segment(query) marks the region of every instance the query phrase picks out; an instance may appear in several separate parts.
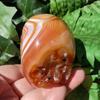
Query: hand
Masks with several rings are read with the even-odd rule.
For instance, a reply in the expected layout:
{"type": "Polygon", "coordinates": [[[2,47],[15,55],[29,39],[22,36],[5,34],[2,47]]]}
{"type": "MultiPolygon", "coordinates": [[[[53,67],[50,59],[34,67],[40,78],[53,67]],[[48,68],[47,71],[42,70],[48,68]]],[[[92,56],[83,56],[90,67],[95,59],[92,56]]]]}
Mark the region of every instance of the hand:
{"type": "Polygon", "coordinates": [[[72,73],[66,85],[67,86],[55,87],[51,89],[36,88],[31,86],[23,76],[22,74],[21,65],[3,65],[5,66],[0,66],[0,100],[64,100],[65,96],[79,85],[81,84],[84,79],[85,75],[84,71],[83,70],[78,68],[73,70],[72,69],[72,73]]]}

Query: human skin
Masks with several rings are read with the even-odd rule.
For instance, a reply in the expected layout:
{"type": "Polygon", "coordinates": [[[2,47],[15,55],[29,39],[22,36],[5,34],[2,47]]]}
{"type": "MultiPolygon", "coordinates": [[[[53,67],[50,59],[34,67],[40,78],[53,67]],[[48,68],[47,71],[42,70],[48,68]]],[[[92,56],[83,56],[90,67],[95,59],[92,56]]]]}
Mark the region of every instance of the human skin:
{"type": "Polygon", "coordinates": [[[22,65],[2,65],[4,66],[0,66],[0,100],[64,100],[65,96],[70,92],[73,90],[82,83],[85,77],[85,74],[83,70],[79,68],[77,68],[73,69],[70,77],[66,85],[67,86],[55,87],[50,89],[38,88],[34,87],[36,86],[31,86],[28,82],[24,77],[22,73],[21,66],[22,65]]]}

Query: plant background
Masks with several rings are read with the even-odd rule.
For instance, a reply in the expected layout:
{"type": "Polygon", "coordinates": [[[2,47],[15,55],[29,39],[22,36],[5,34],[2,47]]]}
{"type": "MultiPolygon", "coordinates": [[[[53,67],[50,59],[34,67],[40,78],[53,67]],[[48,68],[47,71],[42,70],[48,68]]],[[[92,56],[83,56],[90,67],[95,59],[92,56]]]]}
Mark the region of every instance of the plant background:
{"type": "Polygon", "coordinates": [[[20,38],[22,30],[24,24],[30,17],[34,15],[43,13],[47,13],[55,15],[59,17],[67,23],[71,30],[75,39],[76,49],[76,53],[75,60],[73,66],[73,68],[80,67],[85,71],[86,76],[84,82],[74,90],[66,96],[67,100],[100,100],[100,0],[0,0],[0,65],[9,64],[13,64],[20,63],[20,38]]]}

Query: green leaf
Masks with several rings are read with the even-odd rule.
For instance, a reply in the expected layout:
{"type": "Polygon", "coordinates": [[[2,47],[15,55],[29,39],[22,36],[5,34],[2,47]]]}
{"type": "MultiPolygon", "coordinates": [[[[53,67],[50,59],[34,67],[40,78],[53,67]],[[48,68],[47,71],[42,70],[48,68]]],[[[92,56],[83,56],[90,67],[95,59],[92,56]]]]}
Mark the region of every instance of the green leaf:
{"type": "Polygon", "coordinates": [[[91,89],[89,91],[89,99],[87,100],[99,100],[99,99],[98,96],[99,98],[98,93],[99,92],[96,88],[95,90],[91,89]]]}
{"type": "Polygon", "coordinates": [[[6,62],[11,58],[17,56],[18,57],[20,55],[19,50],[14,44],[12,40],[9,40],[1,36],[0,37],[0,65],[4,64],[6,62]]]}
{"type": "Polygon", "coordinates": [[[10,65],[13,64],[20,64],[20,60],[19,57],[15,57],[17,56],[10,58],[7,62],[3,63],[7,65],[10,64],[10,65]]]}
{"type": "MultiPolygon", "coordinates": [[[[22,16],[17,18],[13,19],[14,24],[17,25],[23,22],[26,22],[27,20],[25,16],[23,14],[22,16]]],[[[21,29],[22,31],[22,26],[21,29]]]]}
{"type": "MultiPolygon", "coordinates": [[[[89,100],[99,100],[99,94],[98,96],[99,91],[98,84],[96,83],[92,83],[92,84],[89,90],[89,100]]],[[[97,76],[96,75],[92,75],[92,79],[94,80],[97,76]]]]}
{"type": "Polygon", "coordinates": [[[84,68],[93,69],[93,68],[90,64],[86,57],[84,59],[84,56],[81,60],[81,64],[82,68],[84,68]]]}
{"type": "Polygon", "coordinates": [[[100,52],[100,41],[99,36],[100,38],[100,31],[99,33],[100,29],[100,26],[98,22],[100,21],[100,14],[97,14],[90,16],[90,14],[85,14],[87,15],[84,15],[81,17],[79,19],[76,26],[74,31],[73,32],[75,38],[79,39],[83,42],[86,52],[87,59],[88,59],[92,66],[94,66],[94,57],[98,58],[96,59],[100,61],[100,57],[99,54],[100,56],[99,52],[100,54],[99,50],[100,52]],[[97,55],[97,51],[98,53],[99,55],[97,55]],[[83,25],[82,23],[83,21],[83,25]],[[98,27],[95,27],[96,26],[98,27]]]}
{"type": "Polygon", "coordinates": [[[86,75],[85,78],[85,79],[81,85],[77,87],[77,88],[67,95],[65,100],[98,100],[98,95],[99,89],[98,85],[99,84],[92,82],[96,79],[97,75],[88,75],[90,74],[90,70],[86,68],[82,69],[84,70],[86,75]]]}
{"type": "Polygon", "coordinates": [[[95,62],[93,70],[91,68],[91,75],[98,75],[99,78],[100,74],[100,62],[96,60],[95,61],[95,62]]]}
{"type": "Polygon", "coordinates": [[[15,3],[17,1],[15,0],[0,0],[0,1],[4,2],[15,3]]]}
{"type": "Polygon", "coordinates": [[[56,15],[56,13],[58,13],[56,4],[56,0],[50,0],[50,13],[56,15]]]}
{"type": "Polygon", "coordinates": [[[89,91],[90,88],[92,84],[93,80],[92,81],[92,76],[88,74],[90,74],[90,69],[84,68],[83,69],[86,75],[85,74],[85,78],[82,84],[87,91],[89,91]]]}
{"type": "Polygon", "coordinates": [[[90,13],[95,14],[100,13],[100,1],[97,1],[93,3],[93,4],[85,6],[82,8],[82,14],[85,14],[90,13]]]}
{"type": "Polygon", "coordinates": [[[0,35],[8,39],[14,40],[15,41],[19,41],[19,39],[17,31],[15,29],[14,25],[12,23],[12,18],[13,16],[16,12],[17,11],[15,7],[9,7],[5,6],[1,1],[0,4],[0,35]]]}
{"type": "Polygon", "coordinates": [[[45,4],[37,0],[17,0],[17,7],[22,11],[22,15],[25,21],[26,20],[27,22],[27,18],[28,19],[32,16],[38,14],[45,13],[49,13],[49,3],[47,4],[45,4]]]}
{"type": "Polygon", "coordinates": [[[92,79],[91,75],[87,75],[86,74],[85,79],[82,84],[88,92],[88,90],[89,90],[92,84],[92,79]]]}
{"type": "Polygon", "coordinates": [[[89,94],[87,90],[81,85],[79,86],[67,95],[65,100],[89,100],[89,94]]]}
{"type": "Polygon", "coordinates": [[[39,1],[46,4],[50,2],[50,0],[37,0],[39,1]]]}
{"type": "Polygon", "coordinates": [[[94,2],[95,1],[97,0],[50,0],[50,13],[55,15],[59,17],[61,17],[65,15],[67,11],[71,12],[86,5],[94,2]]]}
{"type": "MultiPolygon", "coordinates": [[[[94,9],[92,10],[91,11],[91,12],[84,14],[82,14],[83,10],[83,9],[78,10],[80,9],[77,10],[73,13],[65,15],[66,16],[62,18],[69,26],[71,29],[74,36],[74,38],[79,39],[84,45],[84,46],[86,53],[86,57],[92,66],[94,66],[95,57],[99,62],[100,60],[100,44],[99,46],[100,42],[100,24],[99,26],[100,18],[100,13],[95,13],[95,15],[92,11],[94,11],[94,9]],[[75,16],[77,12],[77,16],[78,14],[79,16],[77,19],[75,16]]],[[[98,7],[100,8],[100,6],[98,6],[97,5],[98,2],[99,5],[100,3],[100,1],[97,2],[97,3],[93,3],[92,5],[89,5],[93,7],[94,4],[97,8],[98,7]]],[[[92,7],[87,6],[88,8],[88,9],[92,7]]],[[[79,56],[81,57],[79,58],[81,58],[83,54],[79,56]]]]}
{"type": "Polygon", "coordinates": [[[80,40],[76,39],[75,38],[76,50],[76,54],[78,61],[82,62],[81,58],[82,58],[85,52],[85,49],[83,44],[80,40]]]}
{"type": "Polygon", "coordinates": [[[74,30],[77,20],[80,14],[80,9],[77,10],[71,13],[67,12],[67,14],[61,18],[68,24],[69,27],[70,25],[70,29],[73,30],[74,30]]]}

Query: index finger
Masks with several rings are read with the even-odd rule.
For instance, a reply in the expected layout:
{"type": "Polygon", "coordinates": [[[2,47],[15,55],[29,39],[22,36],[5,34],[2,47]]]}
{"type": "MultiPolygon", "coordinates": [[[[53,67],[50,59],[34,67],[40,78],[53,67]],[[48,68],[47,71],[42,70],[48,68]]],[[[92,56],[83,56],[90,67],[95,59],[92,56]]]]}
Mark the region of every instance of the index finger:
{"type": "Polygon", "coordinates": [[[21,72],[21,65],[2,65],[4,66],[0,66],[0,75],[5,78],[6,81],[10,84],[11,84],[17,80],[23,78],[23,76],[21,72]]]}

